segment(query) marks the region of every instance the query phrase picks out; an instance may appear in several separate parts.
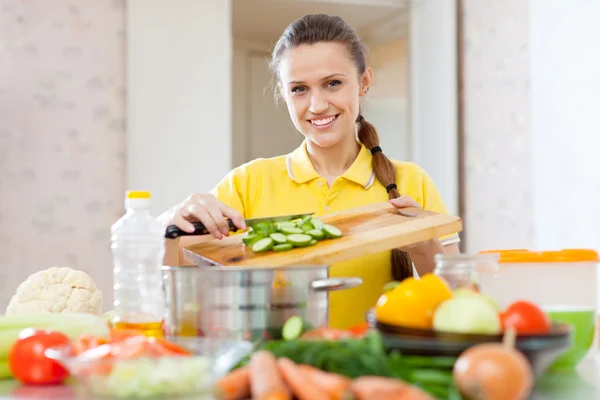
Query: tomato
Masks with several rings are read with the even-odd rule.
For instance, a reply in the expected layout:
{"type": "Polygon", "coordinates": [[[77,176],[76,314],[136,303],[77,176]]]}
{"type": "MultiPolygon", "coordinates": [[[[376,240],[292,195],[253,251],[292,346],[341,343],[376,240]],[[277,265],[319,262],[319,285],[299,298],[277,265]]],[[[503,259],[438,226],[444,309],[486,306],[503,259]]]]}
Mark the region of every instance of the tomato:
{"type": "Polygon", "coordinates": [[[16,379],[26,384],[61,384],[69,375],[68,370],[61,365],[58,361],[48,358],[45,354],[46,349],[53,347],[66,346],[71,344],[70,339],[62,333],[53,331],[28,328],[21,332],[9,352],[9,367],[11,372],[16,379]]]}
{"type": "Polygon", "coordinates": [[[517,334],[546,334],[550,332],[551,328],[551,321],[547,314],[536,305],[530,302],[524,301],[517,301],[508,306],[505,311],[500,314],[503,329],[510,327],[514,328],[517,334]]]}
{"type": "Polygon", "coordinates": [[[367,332],[370,328],[369,324],[367,322],[363,322],[350,328],[349,330],[353,335],[358,336],[362,336],[367,333],[367,332]]]}

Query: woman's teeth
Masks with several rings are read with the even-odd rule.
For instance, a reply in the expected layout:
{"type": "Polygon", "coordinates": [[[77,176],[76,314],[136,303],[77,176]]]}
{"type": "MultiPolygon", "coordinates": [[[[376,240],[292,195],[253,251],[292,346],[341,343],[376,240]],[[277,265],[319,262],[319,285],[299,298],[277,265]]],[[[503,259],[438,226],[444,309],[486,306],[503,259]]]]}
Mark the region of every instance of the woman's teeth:
{"type": "Polygon", "coordinates": [[[314,125],[320,126],[329,124],[330,123],[334,120],[335,120],[336,116],[332,116],[324,119],[315,120],[311,120],[311,123],[314,125]]]}

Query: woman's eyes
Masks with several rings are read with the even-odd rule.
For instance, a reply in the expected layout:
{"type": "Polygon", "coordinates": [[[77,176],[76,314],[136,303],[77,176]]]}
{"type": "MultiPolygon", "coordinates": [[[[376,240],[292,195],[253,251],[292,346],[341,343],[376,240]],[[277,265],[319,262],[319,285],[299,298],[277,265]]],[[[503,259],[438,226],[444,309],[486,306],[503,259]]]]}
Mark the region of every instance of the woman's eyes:
{"type": "MultiPolygon", "coordinates": [[[[301,94],[308,90],[307,89],[307,88],[303,86],[292,87],[291,92],[294,94],[301,94]]],[[[338,80],[333,80],[329,82],[326,85],[327,88],[334,88],[342,84],[342,82],[338,80]]]]}

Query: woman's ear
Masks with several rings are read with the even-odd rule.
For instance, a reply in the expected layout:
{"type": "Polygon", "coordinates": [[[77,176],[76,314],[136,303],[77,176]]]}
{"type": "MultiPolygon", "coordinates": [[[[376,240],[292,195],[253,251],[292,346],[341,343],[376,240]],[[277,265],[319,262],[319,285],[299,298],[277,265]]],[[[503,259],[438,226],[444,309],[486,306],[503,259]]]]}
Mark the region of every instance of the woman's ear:
{"type": "Polygon", "coordinates": [[[362,76],[361,83],[360,97],[366,95],[370,88],[372,83],[372,69],[368,66],[362,76]]]}

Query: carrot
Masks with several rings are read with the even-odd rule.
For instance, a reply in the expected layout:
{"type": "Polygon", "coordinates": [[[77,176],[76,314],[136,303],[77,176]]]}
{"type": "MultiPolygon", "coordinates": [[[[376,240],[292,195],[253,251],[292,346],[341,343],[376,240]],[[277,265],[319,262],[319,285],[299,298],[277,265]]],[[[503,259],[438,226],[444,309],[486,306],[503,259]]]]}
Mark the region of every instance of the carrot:
{"type": "Polygon", "coordinates": [[[387,378],[376,376],[362,376],[355,379],[352,384],[352,390],[358,400],[413,400],[413,397],[406,397],[412,388],[410,385],[400,380],[392,378],[387,378]]]}
{"type": "Polygon", "coordinates": [[[285,381],[292,391],[296,396],[298,400],[331,400],[331,396],[324,391],[324,389],[319,386],[305,375],[298,366],[290,359],[284,357],[277,360],[279,368],[285,381]]]}
{"type": "Polygon", "coordinates": [[[407,391],[403,398],[405,400],[436,400],[432,396],[420,389],[414,386],[411,386],[407,391]]]}
{"type": "Polygon", "coordinates": [[[354,398],[351,388],[352,383],[351,379],[341,375],[323,371],[317,368],[307,364],[301,364],[297,366],[301,372],[310,380],[329,394],[333,400],[350,400],[354,398]]]}
{"type": "Polygon", "coordinates": [[[225,400],[241,400],[249,398],[251,393],[250,378],[250,365],[245,366],[230,372],[216,382],[213,391],[213,396],[218,399],[225,400]]]}
{"type": "Polygon", "coordinates": [[[257,400],[291,400],[291,395],[285,384],[278,367],[276,358],[271,352],[264,350],[260,350],[252,354],[250,362],[250,372],[252,399],[257,400]]]}

